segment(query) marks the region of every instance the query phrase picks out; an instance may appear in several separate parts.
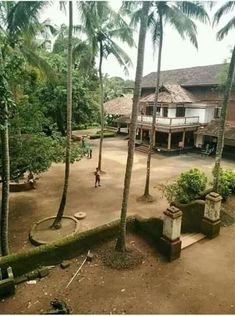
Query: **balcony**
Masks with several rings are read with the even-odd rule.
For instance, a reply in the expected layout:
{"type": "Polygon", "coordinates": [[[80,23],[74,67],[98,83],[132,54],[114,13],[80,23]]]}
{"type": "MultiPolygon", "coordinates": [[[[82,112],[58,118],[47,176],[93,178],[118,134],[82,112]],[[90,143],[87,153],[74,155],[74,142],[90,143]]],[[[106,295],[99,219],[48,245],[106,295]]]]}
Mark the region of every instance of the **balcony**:
{"type": "MultiPolygon", "coordinates": [[[[182,126],[186,126],[199,125],[199,116],[192,116],[190,117],[174,117],[170,118],[166,117],[157,117],[155,123],[160,126],[169,126],[173,127],[182,126]]],[[[138,115],[138,123],[147,124],[152,124],[152,116],[142,115],[138,115]]]]}

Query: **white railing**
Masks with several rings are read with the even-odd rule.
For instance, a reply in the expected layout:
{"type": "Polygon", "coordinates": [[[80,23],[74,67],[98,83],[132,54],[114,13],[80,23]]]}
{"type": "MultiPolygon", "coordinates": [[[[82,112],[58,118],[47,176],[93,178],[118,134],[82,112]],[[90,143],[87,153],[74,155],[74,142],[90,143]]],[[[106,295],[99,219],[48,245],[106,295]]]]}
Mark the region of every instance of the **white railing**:
{"type": "MultiPolygon", "coordinates": [[[[173,126],[192,125],[199,124],[199,116],[193,116],[191,117],[178,117],[174,118],[162,117],[157,117],[156,120],[156,125],[173,126]]],[[[138,115],[138,122],[150,124],[152,124],[152,116],[142,115],[138,115]]]]}

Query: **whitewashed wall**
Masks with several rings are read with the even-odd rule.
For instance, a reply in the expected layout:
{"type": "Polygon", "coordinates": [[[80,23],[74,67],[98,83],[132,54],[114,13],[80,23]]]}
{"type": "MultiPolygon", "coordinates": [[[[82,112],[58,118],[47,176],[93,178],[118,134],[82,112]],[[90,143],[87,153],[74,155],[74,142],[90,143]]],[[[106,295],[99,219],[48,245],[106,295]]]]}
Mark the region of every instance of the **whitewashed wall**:
{"type": "Polygon", "coordinates": [[[168,108],[168,117],[176,117],[176,108],[168,108]]]}
{"type": "Polygon", "coordinates": [[[185,115],[187,117],[194,116],[198,116],[199,118],[199,122],[201,123],[205,123],[205,109],[193,108],[195,109],[191,108],[186,108],[185,115]]]}

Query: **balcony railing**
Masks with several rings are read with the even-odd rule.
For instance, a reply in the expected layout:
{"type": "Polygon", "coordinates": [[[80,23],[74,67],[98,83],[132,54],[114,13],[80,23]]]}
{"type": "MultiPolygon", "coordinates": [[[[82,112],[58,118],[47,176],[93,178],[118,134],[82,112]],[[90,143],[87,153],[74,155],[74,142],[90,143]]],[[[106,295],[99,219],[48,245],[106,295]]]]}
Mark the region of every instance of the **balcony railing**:
{"type": "MultiPolygon", "coordinates": [[[[191,117],[178,117],[174,118],[162,117],[157,117],[155,122],[156,122],[157,125],[172,126],[192,125],[200,124],[199,123],[199,116],[193,116],[191,117]]],[[[147,124],[152,124],[152,116],[142,115],[138,115],[138,122],[144,123],[147,124]]]]}

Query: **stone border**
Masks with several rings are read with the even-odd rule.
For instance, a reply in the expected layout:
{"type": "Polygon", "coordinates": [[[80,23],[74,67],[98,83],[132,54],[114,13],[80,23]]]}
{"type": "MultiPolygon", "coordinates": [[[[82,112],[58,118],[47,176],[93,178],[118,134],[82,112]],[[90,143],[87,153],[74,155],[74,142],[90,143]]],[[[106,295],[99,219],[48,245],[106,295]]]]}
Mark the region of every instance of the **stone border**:
{"type": "MultiPolygon", "coordinates": [[[[41,266],[46,265],[52,265],[61,263],[63,260],[72,258],[81,254],[89,249],[91,249],[98,244],[104,241],[117,237],[120,221],[116,220],[109,223],[81,233],[78,232],[54,242],[34,248],[26,250],[0,258],[0,268],[5,270],[11,265],[15,277],[36,269],[41,266]]],[[[138,216],[129,216],[127,219],[127,230],[140,234],[145,238],[152,241],[156,246],[162,235],[163,220],[156,218],[144,219],[138,216]]]]}
{"type": "MultiPolygon", "coordinates": [[[[49,216],[51,217],[47,217],[35,223],[32,228],[29,234],[29,239],[32,244],[36,246],[38,246],[47,244],[49,243],[42,240],[38,240],[34,238],[34,233],[36,229],[37,226],[41,223],[48,220],[55,218],[57,216],[49,216]]],[[[71,216],[63,216],[63,218],[71,219],[71,220],[75,222],[75,232],[74,230],[71,234],[67,235],[67,237],[71,235],[72,235],[77,232],[80,226],[80,224],[78,220],[75,217],[71,216]]]]}
{"type": "Polygon", "coordinates": [[[36,183],[34,180],[34,183],[28,183],[30,182],[24,183],[10,183],[9,188],[11,193],[12,192],[22,192],[31,190],[36,189],[36,183]]]}

